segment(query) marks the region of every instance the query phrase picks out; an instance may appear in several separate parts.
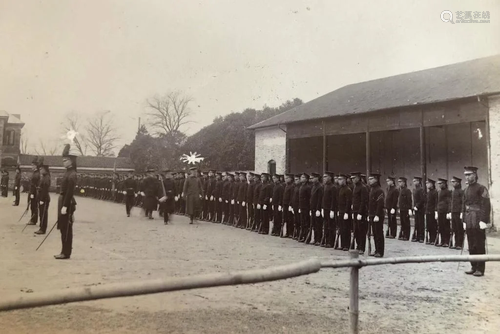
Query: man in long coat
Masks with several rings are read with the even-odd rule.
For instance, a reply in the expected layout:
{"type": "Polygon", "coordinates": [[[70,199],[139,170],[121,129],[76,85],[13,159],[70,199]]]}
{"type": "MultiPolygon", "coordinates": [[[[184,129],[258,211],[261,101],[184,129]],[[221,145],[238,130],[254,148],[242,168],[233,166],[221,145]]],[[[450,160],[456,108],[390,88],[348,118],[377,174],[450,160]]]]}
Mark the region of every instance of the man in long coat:
{"type": "Polygon", "coordinates": [[[200,208],[200,199],[204,196],[202,183],[198,175],[197,168],[195,167],[190,168],[190,173],[189,177],[185,180],[183,188],[183,195],[186,202],[186,213],[190,218],[190,224],[193,224],[194,217],[200,208]]]}
{"type": "Polygon", "coordinates": [[[164,171],[164,178],[162,178],[163,186],[160,193],[161,195],[160,201],[163,212],[164,224],[167,225],[169,221],[169,217],[174,211],[175,207],[175,203],[174,199],[176,195],[177,197],[174,181],[172,177],[172,172],[168,169],[164,171]]]}
{"type": "Polygon", "coordinates": [[[149,219],[153,219],[152,214],[153,211],[156,211],[158,202],[158,198],[157,197],[159,193],[159,188],[158,190],[159,183],[157,179],[153,176],[154,170],[148,170],[148,177],[144,180],[143,187],[144,185],[143,195],[144,199],[143,200],[143,206],[146,215],[149,219]]]}

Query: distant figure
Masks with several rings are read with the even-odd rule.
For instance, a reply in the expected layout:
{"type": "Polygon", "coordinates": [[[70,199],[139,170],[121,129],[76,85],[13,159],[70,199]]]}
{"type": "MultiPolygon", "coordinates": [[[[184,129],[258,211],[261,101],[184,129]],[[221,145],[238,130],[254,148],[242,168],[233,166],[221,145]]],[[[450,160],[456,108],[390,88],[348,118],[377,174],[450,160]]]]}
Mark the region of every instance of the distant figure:
{"type": "Polygon", "coordinates": [[[8,191],[9,173],[5,170],[3,170],[0,184],[1,184],[1,193],[2,197],[8,197],[8,191]]]}
{"type": "Polygon", "coordinates": [[[190,224],[193,224],[194,217],[200,208],[200,199],[204,196],[203,189],[201,181],[197,176],[198,175],[196,166],[195,167],[190,168],[190,176],[185,180],[183,188],[183,196],[186,202],[186,213],[190,218],[190,224]]]}
{"type": "Polygon", "coordinates": [[[18,206],[20,201],[20,197],[21,177],[21,170],[19,166],[17,166],[16,169],[16,173],[14,182],[13,195],[15,198],[15,202],[14,200],[13,206],[18,206]]]}

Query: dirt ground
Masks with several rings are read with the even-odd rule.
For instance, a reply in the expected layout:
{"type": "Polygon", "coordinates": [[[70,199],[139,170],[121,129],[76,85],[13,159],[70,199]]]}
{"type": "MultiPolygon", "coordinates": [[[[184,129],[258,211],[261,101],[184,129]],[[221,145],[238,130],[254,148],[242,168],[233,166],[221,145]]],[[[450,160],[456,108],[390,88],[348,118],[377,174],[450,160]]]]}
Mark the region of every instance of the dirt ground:
{"type": "MultiPolygon", "coordinates": [[[[131,218],[125,217],[125,206],[78,197],[78,210],[75,216],[73,255],[70,261],[55,261],[52,256],[60,251],[60,233],[55,229],[39,251],[34,251],[43,238],[32,233],[39,227],[30,226],[21,234],[22,229],[27,220],[17,223],[27,199],[23,196],[20,207],[11,207],[11,199],[0,198],[0,298],[22,296],[33,293],[112,283],[144,280],[271,267],[315,257],[322,259],[347,259],[348,253],[298,243],[292,240],[260,235],[243,230],[206,222],[189,225],[186,217],[174,216],[172,224],[164,226],[161,219],[147,220],[136,207],[131,218]]],[[[4,334],[19,333],[292,333],[349,333],[349,269],[325,269],[316,274],[268,283],[194,290],[87,302],[0,313],[0,332],[4,334]]],[[[457,272],[457,263],[438,263],[407,265],[392,265],[363,268],[360,273],[360,333],[498,333],[500,326],[500,263],[487,263],[486,276],[478,278],[463,274],[470,265],[462,263],[457,272]]],[[[386,257],[415,255],[456,254],[460,252],[421,244],[386,239],[386,257]]],[[[489,238],[488,243],[489,253],[500,253],[500,239],[489,238]]],[[[56,221],[56,196],[52,194],[49,227],[56,221]]]]}

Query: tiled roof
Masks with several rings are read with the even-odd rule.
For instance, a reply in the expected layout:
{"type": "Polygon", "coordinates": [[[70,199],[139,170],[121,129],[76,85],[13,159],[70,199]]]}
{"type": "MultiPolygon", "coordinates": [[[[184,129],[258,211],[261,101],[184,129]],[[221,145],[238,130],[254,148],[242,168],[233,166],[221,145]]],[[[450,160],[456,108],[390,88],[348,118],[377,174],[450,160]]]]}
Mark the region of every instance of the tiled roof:
{"type": "MultiPolygon", "coordinates": [[[[113,169],[116,161],[116,169],[134,169],[134,165],[130,161],[128,158],[103,157],[85,156],[81,156],[77,158],[77,164],[79,168],[93,168],[98,169],[102,168],[109,169],[113,169]]],[[[50,167],[58,167],[62,166],[62,156],[38,156],[44,158],[44,163],[50,167]]],[[[31,165],[32,161],[37,156],[33,155],[20,155],[19,157],[20,165],[31,165]]]]}
{"type": "Polygon", "coordinates": [[[487,95],[500,93],[500,54],[495,56],[487,57],[449,65],[348,85],[290,110],[253,125],[249,129],[255,129],[283,124],[339,116],[359,114],[380,110],[441,102],[482,95],[487,95]]]}

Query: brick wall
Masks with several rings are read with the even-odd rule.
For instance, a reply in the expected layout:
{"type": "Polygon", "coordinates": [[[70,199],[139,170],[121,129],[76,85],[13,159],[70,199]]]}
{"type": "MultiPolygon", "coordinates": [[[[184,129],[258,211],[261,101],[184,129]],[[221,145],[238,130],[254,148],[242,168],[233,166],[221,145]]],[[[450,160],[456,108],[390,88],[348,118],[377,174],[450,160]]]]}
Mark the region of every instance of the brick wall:
{"type": "Polygon", "coordinates": [[[489,145],[490,167],[491,168],[490,173],[491,178],[490,193],[493,215],[492,219],[496,225],[500,224],[500,135],[499,137],[500,129],[500,96],[498,95],[489,98],[489,145]]]}
{"type": "Polygon", "coordinates": [[[276,163],[276,173],[281,174],[285,173],[286,169],[286,134],[283,130],[287,129],[282,125],[283,131],[277,127],[256,130],[255,135],[255,172],[259,173],[268,172],[268,162],[273,159],[276,163]]]}

